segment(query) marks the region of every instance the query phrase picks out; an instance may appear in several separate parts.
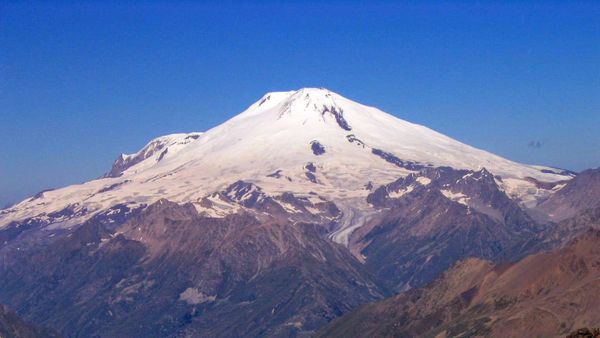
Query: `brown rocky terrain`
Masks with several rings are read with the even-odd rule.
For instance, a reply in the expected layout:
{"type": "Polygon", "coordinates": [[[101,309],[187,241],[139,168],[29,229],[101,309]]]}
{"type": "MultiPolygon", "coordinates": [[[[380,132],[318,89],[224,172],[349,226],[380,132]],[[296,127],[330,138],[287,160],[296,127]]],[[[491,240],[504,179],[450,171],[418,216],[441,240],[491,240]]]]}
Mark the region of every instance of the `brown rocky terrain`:
{"type": "Polygon", "coordinates": [[[597,296],[600,292],[600,230],[589,230],[565,247],[554,251],[529,256],[515,263],[495,265],[481,259],[467,259],[455,265],[427,287],[408,291],[382,301],[366,305],[332,322],[318,333],[317,337],[470,337],[478,336],[493,337],[564,337],[577,328],[596,325],[600,320],[600,300],[597,296]]]}
{"type": "Polygon", "coordinates": [[[117,227],[97,219],[88,222],[73,232],[46,246],[40,246],[19,254],[14,252],[2,261],[0,279],[0,299],[9,301],[35,323],[51,326],[67,336],[126,337],[138,336],[151,337],[179,336],[224,337],[300,336],[309,334],[330,320],[366,302],[382,298],[384,293],[364,267],[342,246],[326,239],[326,228],[318,224],[301,222],[293,223],[261,213],[242,212],[222,218],[202,217],[191,204],[180,205],[162,199],[117,227]]]}

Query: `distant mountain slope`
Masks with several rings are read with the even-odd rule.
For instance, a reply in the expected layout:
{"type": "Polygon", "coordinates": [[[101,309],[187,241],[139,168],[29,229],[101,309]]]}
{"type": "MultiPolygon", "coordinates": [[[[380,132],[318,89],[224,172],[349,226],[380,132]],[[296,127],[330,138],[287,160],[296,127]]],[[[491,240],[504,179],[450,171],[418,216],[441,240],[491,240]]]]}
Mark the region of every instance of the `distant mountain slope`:
{"type": "Polygon", "coordinates": [[[595,208],[600,206],[600,168],[589,169],[582,172],[573,179],[569,181],[566,185],[535,208],[535,211],[553,221],[560,221],[571,217],[583,211],[595,208]]]}
{"type": "Polygon", "coordinates": [[[470,337],[475,336],[498,337],[563,337],[573,330],[581,327],[597,325],[600,321],[600,300],[597,296],[600,292],[600,230],[589,230],[566,247],[552,252],[533,255],[513,264],[494,265],[489,262],[477,259],[468,259],[457,264],[426,288],[411,290],[379,302],[368,304],[334,321],[319,332],[315,337],[470,337]]]}

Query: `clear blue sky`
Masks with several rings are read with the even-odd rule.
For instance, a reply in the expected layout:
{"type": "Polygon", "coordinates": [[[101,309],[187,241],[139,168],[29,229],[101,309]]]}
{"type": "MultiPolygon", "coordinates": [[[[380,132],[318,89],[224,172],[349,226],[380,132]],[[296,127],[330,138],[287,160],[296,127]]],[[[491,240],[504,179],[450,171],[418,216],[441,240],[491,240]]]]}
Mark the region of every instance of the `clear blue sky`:
{"type": "Polygon", "coordinates": [[[491,2],[375,4],[368,2],[336,3],[310,2],[243,4],[207,4],[155,2],[0,2],[0,207],[44,189],[80,182],[102,175],[120,152],[134,152],[152,138],[167,133],[207,130],[240,112],[266,92],[296,89],[302,87],[325,87],[357,101],[378,107],[403,119],[423,124],[457,139],[515,160],[579,170],[600,165],[600,2],[491,2]]]}

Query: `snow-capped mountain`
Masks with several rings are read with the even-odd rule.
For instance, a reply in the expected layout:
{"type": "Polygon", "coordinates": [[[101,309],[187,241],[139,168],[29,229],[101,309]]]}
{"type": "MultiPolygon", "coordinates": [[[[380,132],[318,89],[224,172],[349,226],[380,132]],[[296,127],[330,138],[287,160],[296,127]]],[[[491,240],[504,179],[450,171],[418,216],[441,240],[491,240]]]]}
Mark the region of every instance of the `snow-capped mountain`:
{"type": "MultiPolygon", "coordinates": [[[[133,206],[152,203],[162,198],[177,202],[191,202],[202,212],[214,216],[224,215],[201,204],[203,198],[239,180],[256,184],[269,196],[290,192],[310,197],[312,193],[334,202],[344,211],[347,217],[341,228],[355,228],[374,210],[366,201],[369,190],[425,168],[447,166],[457,169],[479,170],[485,168],[495,176],[498,184],[508,195],[527,207],[534,207],[540,198],[545,198],[572,177],[569,173],[553,168],[520,164],[459,142],[423,126],[404,121],[375,108],[352,101],[326,89],[306,88],[295,91],[268,93],[242,113],[220,125],[203,133],[174,134],[156,138],[135,154],[121,155],[103,178],[55,190],[44,192],[0,212],[0,228],[10,223],[32,217],[44,218],[51,228],[67,228],[121,203],[133,206]]],[[[339,228],[333,238],[340,242],[346,242],[348,233],[339,228]]]]}
{"type": "Polygon", "coordinates": [[[267,94],[242,113],[207,132],[169,135],[154,139],[135,154],[119,156],[109,171],[99,179],[55,190],[44,191],[0,213],[0,302],[17,309],[27,320],[57,329],[63,336],[126,337],[309,337],[325,324],[359,306],[400,292],[425,286],[461,259],[476,257],[494,262],[513,261],[538,251],[559,247],[591,226],[599,224],[600,207],[591,196],[597,196],[597,170],[576,175],[559,169],[519,164],[459,142],[427,128],[398,119],[375,108],[364,106],[324,89],[303,89],[296,91],[267,94]],[[564,219],[558,224],[547,221],[564,219]]]}

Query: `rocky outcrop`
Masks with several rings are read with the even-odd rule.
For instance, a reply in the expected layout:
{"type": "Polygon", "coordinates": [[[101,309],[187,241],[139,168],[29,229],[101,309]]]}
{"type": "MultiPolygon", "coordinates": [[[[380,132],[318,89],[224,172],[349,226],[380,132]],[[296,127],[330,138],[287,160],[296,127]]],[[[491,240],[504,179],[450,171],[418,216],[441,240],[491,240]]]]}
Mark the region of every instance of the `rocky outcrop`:
{"type": "Polygon", "coordinates": [[[410,170],[419,170],[424,168],[426,166],[410,161],[406,161],[402,160],[394,154],[375,148],[371,148],[371,152],[375,155],[390,163],[395,165],[401,168],[404,168],[410,170]]]}
{"type": "Polygon", "coordinates": [[[347,120],[344,118],[343,113],[343,109],[338,107],[334,105],[329,106],[323,105],[322,110],[322,114],[330,113],[335,119],[339,127],[347,131],[351,131],[352,127],[348,124],[347,120]]]}
{"type": "Polygon", "coordinates": [[[169,147],[175,147],[180,148],[198,139],[202,133],[190,133],[188,134],[177,134],[164,136],[154,139],[144,146],[139,152],[130,155],[122,154],[115,160],[110,171],[102,176],[114,178],[121,176],[126,170],[134,166],[151,157],[156,157],[156,162],[160,162],[169,152],[169,147]]]}
{"type": "Polygon", "coordinates": [[[587,328],[581,328],[569,334],[566,338],[600,338],[600,329],[596,328],[589,329],[587,328]]]}
{"type": "Polygon", "coordinates": [[[318,156],[323,154],[326,152],[325,149],[325,148],[319,141],[315,140],[313,141],[311,141],[311,149],[314,155],[318,156]]]}

